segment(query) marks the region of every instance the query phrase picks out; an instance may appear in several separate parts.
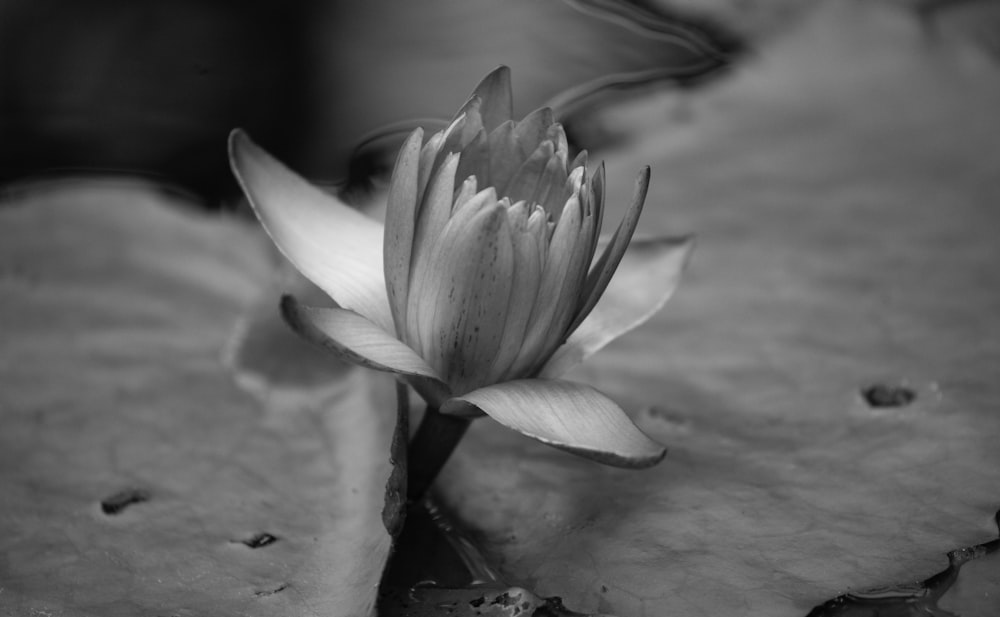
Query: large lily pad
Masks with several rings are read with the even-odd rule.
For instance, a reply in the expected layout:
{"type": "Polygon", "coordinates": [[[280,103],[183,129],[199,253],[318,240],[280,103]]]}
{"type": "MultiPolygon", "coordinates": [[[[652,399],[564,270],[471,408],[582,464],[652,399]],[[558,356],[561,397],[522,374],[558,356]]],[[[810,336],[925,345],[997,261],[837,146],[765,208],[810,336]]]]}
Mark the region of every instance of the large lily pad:
{"type": "MultiPolygon", "coordinates": [[[[0,215],[0,412],[0,521],[0,614],[69,616],[210,615],[355,616],[369,614],[391,542],[382,518],[395,404],[391,382],[330,364],[324,388],[271,389],[248,368],[234,375],[230,345],[240,314],[258,305],[276,267],[255,225],[192,214],[146,187],[73,183],[8,200],[0,215]]],[[[276,315],[276,294],[268,302],[276,315]]]]}
{"type": "MultiPolygon", "coordinates": [[[[446,469],[438,486],[447,504],[479,537],[510,583],[570,599],[573,609],[629,616],[799,616],[840,593],[926,578],[946,567],[945,552],[996,538],[993,515],[1000,505],[1000,381],[1000,244],[997,240],[1000,155],[1000,82],[990,61],[928,44],[916,22],[892,8],[830,2],[796,33],[778,42],[734,79],[693,102],[691,118],[683,122],[656,116],[642,142],[608,159],[611,204],[626,202],[628,171],[650,162],[655,176],[643,222],[645,232],[698,232],[699,240],[687,283],[660,317],[596,356],[576,374],[636,410],[640,425],[671,448],[663,464],[646,472],[623,472],[570,458],[481,420],[446,469]]],[[[990,571],[955,609],[966,615],[988,615],[1000,610],[1000,564],[995,556],[975,565],[990,571]]]]}

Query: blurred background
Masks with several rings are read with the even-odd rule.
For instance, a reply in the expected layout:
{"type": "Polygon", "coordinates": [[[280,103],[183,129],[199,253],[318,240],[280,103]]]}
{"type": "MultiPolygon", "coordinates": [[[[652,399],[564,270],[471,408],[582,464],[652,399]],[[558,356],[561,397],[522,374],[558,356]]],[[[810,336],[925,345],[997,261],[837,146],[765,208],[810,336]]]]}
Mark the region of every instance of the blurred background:
{"type": "Polygon", "coordinates": [[[483,75],[500,63],[512,66],[519,115],[561,94],[567,122],[610,94],[619,98],[659,83],[688,88],[714,78],[745,51],[744,36],[706,13],[663,5],[624,2],[543,0],[471,1],[428,0],[418,3],[372,0],[361,2],[299,0],[1,0],[0,5],[0,183],[84,173],[137,175],[186,191],[210,205],[237,195],[226,161],[226,135],[239,126],[288,164],[321,183],[345,180],[354,148],[385,126],[391,129],[369,144],[354,167],[362,175],[376,171],[398,135],[418,123],[449,117],[483,75]]]}
{"type": "MultiPolygon", "coordinates": [[[[682,92],[709,84],[727,74],[763,40],[779,33],[820,0],[462,0],[340,2],[327,0],[0,0],[0,184],[79,174],[126,174],[147,178],[182,191],[211,206],[229,201],[238,195],[226,162],[225,141],[231,128],[242,127],[271,152],[317,182],[343,184],[350,174],[355,182],[386,169],[403,132],[451,115],[476,82],[499,63],[512,66],[519,115],[545,103],[554,105],[577,147],[595,148],[614,142],[636,126],[594,121],[595,115],[610,105],[656,89],[682,92]]],[[[996,0],[881,0],[900,5],[927,24],[932,34],[949,22],[1000,50],[996,0]]]]}

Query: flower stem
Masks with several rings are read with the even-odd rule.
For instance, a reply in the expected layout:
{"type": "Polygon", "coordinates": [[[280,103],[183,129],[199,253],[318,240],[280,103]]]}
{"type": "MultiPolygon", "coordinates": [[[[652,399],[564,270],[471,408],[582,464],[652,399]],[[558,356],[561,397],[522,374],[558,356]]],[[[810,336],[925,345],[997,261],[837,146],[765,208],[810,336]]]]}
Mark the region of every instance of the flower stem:
{"type": "Polygon", "coordinates": [[[431,485],[461,439],[469,426],[472,419],[443,414],[429,405],[417,431],[410,442],[407,462],[408,468],[407,495],[409,502],[415,502],[421,499],[431,485]]]}

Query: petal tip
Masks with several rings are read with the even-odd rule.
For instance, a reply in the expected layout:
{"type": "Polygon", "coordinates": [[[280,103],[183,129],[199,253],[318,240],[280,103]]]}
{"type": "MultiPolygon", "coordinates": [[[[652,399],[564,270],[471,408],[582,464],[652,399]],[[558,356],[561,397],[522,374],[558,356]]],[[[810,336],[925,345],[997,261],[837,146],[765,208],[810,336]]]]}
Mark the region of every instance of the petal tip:
{"type": "Polygon", "coordinates": [[[649,165],[645,165],[640,170],[636,179],[636,187],[638,193],[641,189],[644,198],[651,179],[651,169],[649,165]]]}
{"type": "Polygon", "coordinates": [[[245,131],[240,127],[235,127],[229,132],[227,140],[230,153],[234,148],[235,143],[239,140],[246,139],[247,135],[245,131]]]}
{"type": "Polygon", "coordinates": [[[242,184],[241,169],[241,159],[246,153],[249,146],[253,146],[252,140],[244,129],[238,127],[231,130],[227,139],[227,152],[231,168],[238,181],[242,184]]]}
{"type": "Polygon", "coordinates": [[[566,450],[583,457],[605,465],[632,470],[640,470],[652,468],[664,460],[667,454],[667,448],[655,442],[650,442],[656,446],[641,454],[627,455],[590,450],[586,451],[575,449],[571,447],[562,447],[566,450]]]}
{"type": "Polygon", "coordinates": [[[511,70],[508,65],[500,64],[487,74],[481,82],[480,86],[487,84],[499,84],[497,85],[509,84],[511,75],[511,70]]]}
{"type": "Polygon", "coordinates": [[[304,338],[308,338],[306,335],[306,327],[302,313],[303,305],[291,294],[281,294],[279,302],[279,310],[282,318],[293,331],[304,338]]]}
{"type": "Polygon", "coordinates": [[[616,451],[591,447],[583,447],[574,445],[570,443],[559,442],[533,436],[534,439],[551,446],[604,465],[625,469],[639,470],[646,469],[656,466],[666,457],[667,448],[650,438],[636,427],[628,438],[633,448],[629,451],[616,451]]]}
{"type": "Polygon", "coordinates": [[[500,65],[492,71],[478,84],[473,93],[473,97],[479,97],[482,102],[480,110],[484,127],[488,133],[504,122],[511,119],[513,112],[513,100],[511,82],[511,70],[505,65],[500,65]]]}

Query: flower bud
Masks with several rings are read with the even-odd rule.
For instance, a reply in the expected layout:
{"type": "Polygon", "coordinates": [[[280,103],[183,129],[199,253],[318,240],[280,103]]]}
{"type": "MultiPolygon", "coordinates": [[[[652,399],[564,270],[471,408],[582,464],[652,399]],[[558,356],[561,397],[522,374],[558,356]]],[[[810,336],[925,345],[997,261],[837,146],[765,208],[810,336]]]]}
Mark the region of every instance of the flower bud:
{"type": "Polygon", "coordinates": [[[464,393],[490,383],[533,376],[570,333],[570,327],[583,305],[583,291],[596,248],[604,193],[596,190],[581,157],[569,164],[566,134],[548,109],[540,109],[519,122],[510,121],[509,90],[494,83],[509,79],[503,71],[488,78],[446,128],[418,147],[420,132],[415,132],[401,154],[390,184],[390,198],[384,245],[388,295],[396,300],[391,306],[397,334],[443,376],[455,393],[464,393]],[[410,247],[398,247],[399,233],[391,222],[402,219],[413,228],[410,247]]]}

